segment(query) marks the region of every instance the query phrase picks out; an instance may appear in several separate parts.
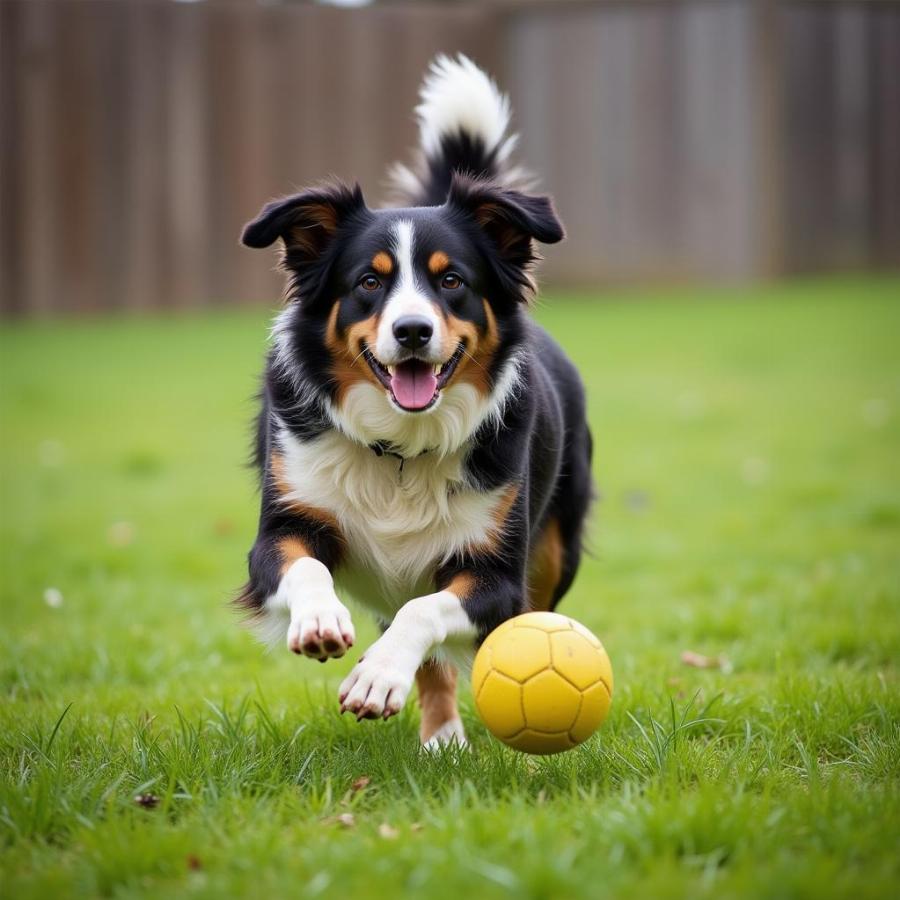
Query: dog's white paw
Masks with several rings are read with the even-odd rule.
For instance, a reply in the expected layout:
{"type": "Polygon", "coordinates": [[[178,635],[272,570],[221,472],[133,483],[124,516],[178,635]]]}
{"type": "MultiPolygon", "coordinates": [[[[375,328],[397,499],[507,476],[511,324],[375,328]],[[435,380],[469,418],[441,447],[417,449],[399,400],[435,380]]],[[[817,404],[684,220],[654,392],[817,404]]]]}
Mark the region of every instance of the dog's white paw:
{"type": "Polygon", "coordinates": [[[302,557],[293,563],[283,576],[274,599],[274,605],[288,610],[290,619],[287,635],[287,646],[292,651],[324,662],[328,659],[342,657],[355,641],[355,634],[349,611],[335,595],[330,571],[320,562],[310,557],[302,557]]]}
{"type": "Polygon", "coordinates": [[[335,597],[332,601],[322,604],[304,604],[300,615],[290,623],[286,642],[292,652],[325,662],[328,658],[341,658],[355,642],[355,632],[349,612],[335,597]]]}
{"type": "Polygon", "coordinates": [[[444,723],[422,746],[427,751],[435,751],[449,745],[454,744],[461,748],[469,747],[466,738],[462,721],[458,718],[453,718],[444,723]]]}
{"type": "Polygon", "coordinates": [[[352,712],[360,719],[388,718],[400,711],[411,689],[415,668],[410,672],[387,655],[378,652],[376,643],[359,662],[340,686],[339,697],[342,712],[352,712]]]}

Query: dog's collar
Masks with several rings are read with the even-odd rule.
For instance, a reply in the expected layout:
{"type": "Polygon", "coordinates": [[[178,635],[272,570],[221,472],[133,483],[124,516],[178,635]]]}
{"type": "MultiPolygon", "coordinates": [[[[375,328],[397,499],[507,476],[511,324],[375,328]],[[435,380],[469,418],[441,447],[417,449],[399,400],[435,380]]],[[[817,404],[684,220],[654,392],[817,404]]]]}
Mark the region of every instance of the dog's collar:
{"type": "Polygon", "coordinates": [[[369,445],[369,449],[373,451],[375,455],[380,457],[386,455],[394,457],[404,462],[408,459],[417,458],[430,452],[431,451],[427,448],[411,457],[406,457],[392,448],[396,446],[387,441],[377,441],[369,445]]]}
{"type": "Polygon", "coordinates": [[[393,449],[394,445],[386,441],[377,441],[369,445],[369,449],[379,457],[386,456],[391,456],[399,460],[398,477],[402,477],[404,465],[408,459],[420,457],[430,452],[428,448],[425,449],[411,457],[407,457],[393,449]]]}

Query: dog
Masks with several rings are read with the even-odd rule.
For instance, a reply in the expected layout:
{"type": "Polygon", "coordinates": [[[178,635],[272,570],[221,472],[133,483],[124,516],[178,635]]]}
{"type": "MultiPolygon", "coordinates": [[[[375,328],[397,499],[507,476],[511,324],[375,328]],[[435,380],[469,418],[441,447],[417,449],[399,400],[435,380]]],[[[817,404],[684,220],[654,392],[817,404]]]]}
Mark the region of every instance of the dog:
{"type": "Polygon", "coordinates": [[[529,192],[524,173],[509,161],[517,137],[509,134],[509,101],[486,74],[467,58],[439,56],[427,72],[416,109],[421,139],[415,166],[394,168],[397,205],[370,210],[359,187],[333,181],[269,203],[244,229],[242,243],[251,248],[283,247],[281,265],[287,276],[286,305],[275,320],[262,388],[254,451],[262,488],[259,531],[249,556],[249,580],[237,599],[267,640],[286,640],[291,652],[322,661],[343,656],[356,640],[350,612],[338,596],[350,595],[375,614],[383,630],[339,688],[340,709],[361,718],[388,718],[400,711],[416,681],[422,712],[420,738],[427,748],[466,740],[456,703],[457,670],[468,665],[479,642],[503,621],[529,610],[552,610],[570,586],[578,568],[590,500],[592,440],[586,421],[584,389],[576,369],[556,343],[527,313],[535,288],[536,243],[553,244],[565,235],[550,198],[529,192]]]}

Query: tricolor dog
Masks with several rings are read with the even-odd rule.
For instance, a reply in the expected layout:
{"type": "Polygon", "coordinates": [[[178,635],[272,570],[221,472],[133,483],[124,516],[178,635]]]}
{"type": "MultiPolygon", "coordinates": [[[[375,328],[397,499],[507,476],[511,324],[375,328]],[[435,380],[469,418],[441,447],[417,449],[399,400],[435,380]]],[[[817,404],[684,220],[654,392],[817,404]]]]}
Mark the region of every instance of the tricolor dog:
{"type": "Polygon", "coordinates": [[[288,284],[286,306],[276,319],[264,378],[255,452],[262,481],[259,533],[249,556],[249,580],[238,599],[269,639],[286,640],[290,651],[322,661],[343,656],[356,640],[351,615],[342,599],[349,595],[377,616],[383,630],[339,688],[341,708],[363,718],[388,717],[400,711],[416,681],[422,710],[421,739],[428,746],[465,739],[456,704],[456,665],[466,665],[479,641],[504,620],[530,609],[552,609],[570,586],[579,563],[583,529],[591,495],[591,444],[580,377],[557,343],[528,316],[538,244],[560,242],[564,231],[549,198],[526,192],[521,172],[510,165],[509,101],[469,59],[438,57],[424,81],[417,111],[422,141],[417,166],[394,169],[401,205],[369,209],[359,188],[333,182],[269,203],[243,232],[244,245],[261,249],[281,241],[288,284]]]}

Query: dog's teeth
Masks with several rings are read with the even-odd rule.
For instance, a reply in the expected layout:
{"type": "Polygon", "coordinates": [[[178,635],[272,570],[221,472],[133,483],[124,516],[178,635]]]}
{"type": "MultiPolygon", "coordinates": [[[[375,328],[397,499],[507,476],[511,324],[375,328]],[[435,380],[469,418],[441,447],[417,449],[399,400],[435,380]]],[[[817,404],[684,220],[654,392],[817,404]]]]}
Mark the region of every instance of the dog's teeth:
{"type": "Polygon", "coordinates": [[[435,376],[439,375],[443,367],[441,364],[437,364],[433,366],[433,372],[435,376]]]}
{"type": "Polygon", "coordinates": [[[396,370],[396,366],[390,365],[386,367],[386,368],[388,372],[391,377],[394,377],[396,370]]]}

